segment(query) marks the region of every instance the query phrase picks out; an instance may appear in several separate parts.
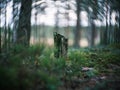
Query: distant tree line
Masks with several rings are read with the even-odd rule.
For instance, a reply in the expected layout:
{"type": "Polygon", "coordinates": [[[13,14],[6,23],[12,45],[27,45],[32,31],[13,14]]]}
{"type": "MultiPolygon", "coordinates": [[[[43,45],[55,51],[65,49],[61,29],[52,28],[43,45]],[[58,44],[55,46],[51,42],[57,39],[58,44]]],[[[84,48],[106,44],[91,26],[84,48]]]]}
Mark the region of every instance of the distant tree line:
{"type": "MultiPolygon", "coordinates": [[[[98,20],[102,23],[105,19],[106,23],[107,24],[101,26],[100,40],[102,45],[106,45],[114,43],[120,43],[120,1],[118,0],[50,0],[51,4],[54,4],[56,8],[57,11],[55,15],[56,19],[55,20],[56,24],[55,25],[55,31],[58,32],[60,20],[59,15],[62,14],[66,17],[68,25],[67,23],[67,29],[69,29],[69,20],[70,22],[69,14],[69,10],[71,10],[76,13],[77,20],[76,21],[76,27],[74,31],[74,47],[78,48],[79,47],[80,47],[79,43],[81,39],[81,33],[82,35],[81,28],[81,19],[80,14],[81,16],[81,11],[86,11],[88,16],[88,30],[90,31],[88,40],[90,44],[90,46],[94,46],[95,45],[96,29],[97,25],[94,21],[98,20]],[[113,17],[112,16],[113,12],[115,15],[115,24],[112,24],[113,17]],[[67,11],[64,13],[63,14],[60,10],[61,7],[67,11]],[[63,4],[58,4],[58,2],[61,3],[63,4]]],[[[25,46],[29,46],[30,45],[31,27],[31,13],[32,9],[35,9],[36,10],[35,15],[35,20],[37,24],[37,14],[40,13],[45,13],[45,9],[49,7],[49,5],[47,2],[47,0],[46,1],[42,0],[0,0],[0,23],[4,23],[4,27],[0,27],[0,52],[2,48],[9,49],[10,46],[14,44],[20,44],[25,46]],[[12,8],[13,10],[12,15],[13,13],[12,21],[7,26],[7,7],[10,2],[12,2],[12,8]],[[13,26],[11,29],[11,25],[13,26]]]]}

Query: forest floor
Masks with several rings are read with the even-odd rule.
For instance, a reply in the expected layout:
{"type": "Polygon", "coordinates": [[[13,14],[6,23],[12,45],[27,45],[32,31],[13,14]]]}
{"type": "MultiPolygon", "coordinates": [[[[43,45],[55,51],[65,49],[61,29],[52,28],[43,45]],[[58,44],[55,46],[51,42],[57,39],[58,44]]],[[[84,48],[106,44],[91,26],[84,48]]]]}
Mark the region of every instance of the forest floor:
{"type": "MultiPolygon", "coordinates": [[[[78,51],[79,53],[83,53],[83,54],[79,56],[83,56],[82,55],[89,61],[87,62],[80,62],[83,63],[80,71],[78,72],[82,72],[82,73],[81,77],[80,75],[71,76],[71,78],[70,80],[64,79],[63,80],[64,83],[63,84],[59,89],[60,90],[119,90],[120,88],[120,55],[120,49],[112,48],[91,48],[90,50],[86,49],[78,51]]],[[[74,51],[77,52],[77,50],[74,51]]],[[[81,59],[81,58],[82,57],[78,58],[81,59]]]]}
{"type": "Polygon", "coordinates": [[[54,53],[53,48],[49,47],[45,47],[45,45],[35,45],[27,48],[22,46],[16,46],[5,53],[3,52],[0,57],[0,90],[119,90],[120,88],[120,49],[119,45],[115,46],[101,47],[88,48],[80,49],[69,49],[68,52],[68,57],[66,58],[54,58],[54,53]]]}

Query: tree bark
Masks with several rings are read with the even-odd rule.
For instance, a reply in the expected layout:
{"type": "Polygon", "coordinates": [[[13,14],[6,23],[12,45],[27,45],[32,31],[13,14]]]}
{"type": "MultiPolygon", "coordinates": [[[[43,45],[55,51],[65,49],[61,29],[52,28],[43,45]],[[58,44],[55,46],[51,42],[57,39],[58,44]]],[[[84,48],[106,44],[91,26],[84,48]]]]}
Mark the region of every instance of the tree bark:
{"type": "Polygon", "coordinates": [[[108,43],[108,1],[106,1],[106,28],[104,32],[104,43],[102,44],[107,45],[108,43]]]}
{"type": "Polygon", "coordinates": [[[81,46],[79,45],[81,32],[80,29],[80,0],[76,0],[77,7],[77,11],[76,14],[77,12],[77,17],[76,28],[74,32],[74,46],[75,48],[79,48],[81,46]]]}
{"type": "Polygon", "coordinates": [[[57,58],[61,57],[66,58],[67,57],[68,45],[68,39],[64,37],[64,36],[59,34],[56,32],[54,32],[54,43],[55,47],[54,56],[57,58]]]}
{"type": "Polygon", "coordinates": [[[13,21],[13,35],[12,42],[15,43],[16,41],[17,35],[16,37],[16,32],[18,28],[18,25],[19,15],[18,11],[19,13],[19,7],[18,9],[19,5],[18,5],[20,2],[20,0],[18,1],[19,0],[15,1],[17,0],[13,0],[13,7],[12,5],[13,10],[12,15],[13,13],[13,19],[12,17],[13,21]]]}
{"type": "Polygon", "coordinates": [[[92,18],[91,23],[91,41],[90,45],[91,47],[95,45],[95,37],[96,35],[95,24],[92,18]]]}
{"type": "Polygon", "coordinates": [[[5,17],[4,30],[4,45],[3,46],[6,53],[7,49],[7,0],[5,3],[5,13],[4,17],[5,17]]]}
{"type": "Polygon", "coordinates": [[[17,32],[17,44],[19,44],[27,46],[29,45],[30,36],[31,32],[31,12],[32,6],[31,8],[32,4],[32,0],[21,0],[21,7],[19,16],[19,20],[17,32]]]}
{"type": "Polygon", "coordinates": [[[118,29],[119,27],[118,32],[119,32],[118,35],[118,43],[120,43],[120,9],[119,11],[119,20],[118,21],[119,25],[118,29]]]}
{"type": "MultiPolygon", "coordinates": [[[[1,34],[2,28],[1,30],[1,25],[0,25],[0,55],[1,53],[2,45],[1,44],[2,40],[1,39],[2,39],[1,34]]],[[[1,7],[0,9],[0,22],[1,24],[1,7]]]]}

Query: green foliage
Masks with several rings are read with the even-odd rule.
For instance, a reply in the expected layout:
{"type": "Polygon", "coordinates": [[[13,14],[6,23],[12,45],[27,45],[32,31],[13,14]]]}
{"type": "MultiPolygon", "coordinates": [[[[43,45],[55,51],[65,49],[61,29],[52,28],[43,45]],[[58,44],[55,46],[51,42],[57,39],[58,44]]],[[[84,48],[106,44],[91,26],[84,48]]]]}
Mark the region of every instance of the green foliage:
{"type": "Polygon", "coordinates": [[[118,44],[112,44],[108,46],[111,48],[120,49],[120,43],[116,43],[118,44]]]}
{"type": "MultiPolygon", "coordinates": [[[[118,49],[104,48],[93,48],[87,49],[89,48],[84,49],[74,50],[69,50],[67,58],[54,58],[54,53],[53,55],[54,49],[51,47],[45,47],[45,45],[38,45],[27,47],[21,46],[17,45],[19,46],[14,46],[9,52],[9,54],[5,60],[2,56],[2,59],[0,62],[0,89],[3,90],[9,90],[7,89],[16,90],[30,90],[28,89],[37,90],[58,90],[58,87],[62,86],[65,82],[69,85],[70,82],[73,82],[74,84],[74,80],[76,77],[79,83],[79,79],[81,80],[80,82],[84,81],[84,79],[88,79],[96,77],[101,75],[101,73],[106,73],[108,74],[112,72],[108,69],[111,67],[116,69],[113,70],[115,71],[111,71],[117,75],[120,75],[119,66],[120,58],[119,53],[115,53],[120,51],[118,49]],[[83,68],[88,68],[88,70],[84,71],[83,68]],[[6,60],[6,62],[2,62],[1,63],[2,60],[4,61],[6,60]]],[[[101,85],[99,85],[95,87],[97,88],[101,85]]],[[[104,86],[105,85],[101,86],[104,87],[104,86]]]]}
{"type": "Polygon", "coordinates": [[[7,69],[2,67],[1,69],[0,67],[0,87],[1,85],[0,89],[2,90],[3,89],[8,89],[6,90],[10,89],[14,89],[12,88],[15,87],[13,88],[18,87],[18,85],[17,81],[18,81],[16,77],[17,76],[16,73],[15,69],[7,69]]]}
{"type": "Polygon", "coordinates": [[[87,53],[83,52],[81,52],[80,50],[78,51],[72,52],[74,51],[69,52],[69,59],[73,62],[77,64],[79,64],[79,66],[84,66],[87,62],[87,57],[86,59],[87,53]]]}

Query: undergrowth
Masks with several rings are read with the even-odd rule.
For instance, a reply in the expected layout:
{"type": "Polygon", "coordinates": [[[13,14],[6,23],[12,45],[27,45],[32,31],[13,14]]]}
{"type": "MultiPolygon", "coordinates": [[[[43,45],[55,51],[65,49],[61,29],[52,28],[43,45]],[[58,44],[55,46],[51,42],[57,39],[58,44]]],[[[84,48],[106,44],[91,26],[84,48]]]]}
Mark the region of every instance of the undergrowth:
{"type": "MultiPolygon", "coordinates": [[[[77,80],[80,79],[84,81],[86,79],[90,79],[90,78],[98,76],[104,73],[106,73],[104,74],[111,72],[107,69],[115,65],[115,67],[120,66],[120,55],[116,52],[120,51],[118,49],[104,48],[90,48],[75,50],[70,49],[68,52],[68,57],[66,58],[54,58],[54,52],[53,47],[47,47],[44,45],[36,45],[28,47],[24,47],[19,45],[10,49],[7,55],[4,53],[1,54],[0,67],[0,89],[3,90],[50,90],[58,90],[59,87],[63,86],[65,82],[69,81],[69,82],[76,78],[77,80]],[[86,67],[91,68],[91,70],[85,71],[81,70],[86,67]]],[[[116,69],[112,72],[118,75],[120,75],[120,71],[117,69],[116,69]]]]}

